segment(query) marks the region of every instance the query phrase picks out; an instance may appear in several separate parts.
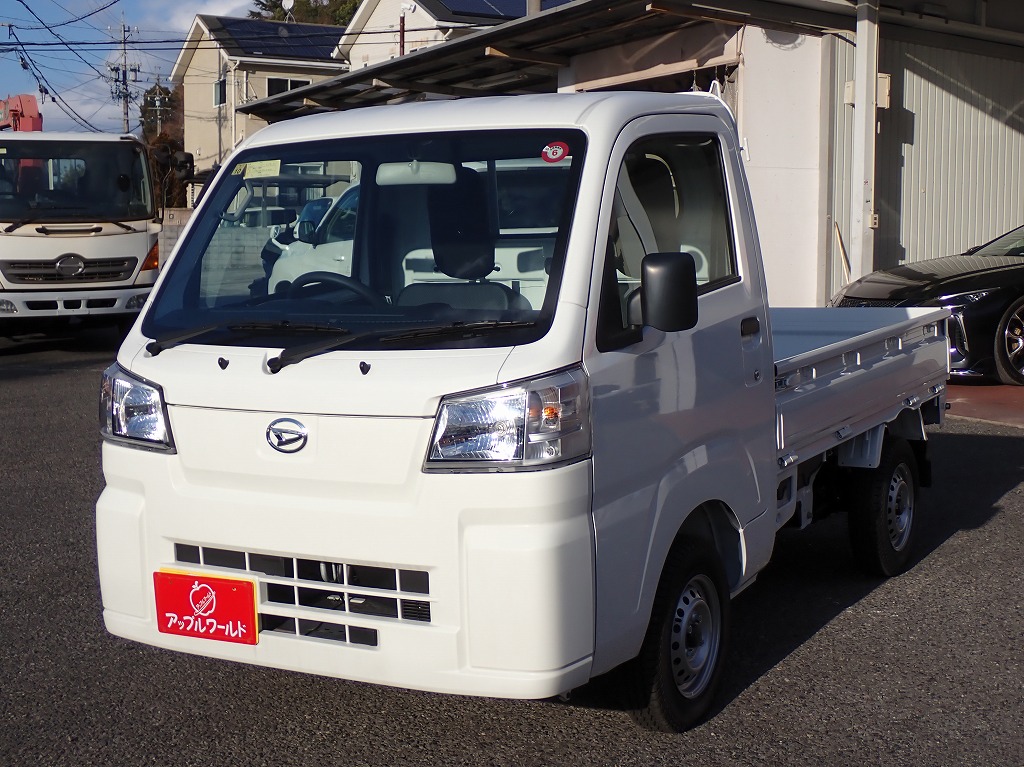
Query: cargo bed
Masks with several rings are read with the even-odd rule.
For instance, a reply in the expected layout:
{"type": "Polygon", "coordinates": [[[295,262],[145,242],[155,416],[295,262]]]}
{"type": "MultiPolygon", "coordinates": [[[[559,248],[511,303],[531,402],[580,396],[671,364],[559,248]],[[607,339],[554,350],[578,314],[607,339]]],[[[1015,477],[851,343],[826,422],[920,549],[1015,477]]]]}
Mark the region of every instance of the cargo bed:
{"type": "Polygon", "coordinates": [[[837,311],[825,308],[779,308],[770,311],[775,360],[775,375],[778,457],[783,467],[803,460],[897,417],[903,409],[916,407],[943,392],[948,373],[947,310],[939,308],[877,308],[837,311]]]}

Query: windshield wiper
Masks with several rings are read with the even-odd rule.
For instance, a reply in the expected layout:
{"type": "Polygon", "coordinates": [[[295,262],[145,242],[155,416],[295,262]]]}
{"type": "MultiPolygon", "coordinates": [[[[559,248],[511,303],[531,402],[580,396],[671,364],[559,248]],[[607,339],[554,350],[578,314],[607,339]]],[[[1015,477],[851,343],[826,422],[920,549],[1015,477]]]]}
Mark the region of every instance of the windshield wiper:
{"type": "Polygon", "coordinates": [[[228,330],[234,332],[253,332],[276,331],[330,333],[348,335],[351,331],[326,323],[307,323],[295,322],[286,319],[274,321],[258,321],[248,322],[226,321],[201,326],[185,331],[160,337],[147,344],[145,349],[154,357],[164,350],[217,330],[228,330]]]}
{"type": "Polygon", "coordinates": [[[530,321],[483,321],[468,323],[455,322],[449,325],[410,329],[395,334],[393,329],[379,329],[351,335],[341,339],[333,339],[316,342],[283,350],[279,356],[268,360],[267,365],[271,373],[276,373],[285,367],[311,357],[337,350],[358,341],[376,337],[383,343],[401,342],[405,340],[449,336],[459,336],[470,337],[490,332],[519,328],[535,327],[537,323],[530,321]]]}
{"type": "MultiPolygon", "coordinates": [[[[40,221],[44,216],[37,214],[15,221],[3,229],[3,233],[10,233],[26,225],[40,221]]],[[[135,232],[140,231],[129,225],[119,221],[110,221],[108,222],[129,232],[135,232]]],[[[55,210],[81,210],[84,208],[78,207],[51,207],[43,209],[49,213],[55,210]]],[[[101,231],[101,227],[93,225],[81,230],[93,233],[101,231]]],[[[53,230],[53,233],[67,233],[72,230],[67,229],[67,224],[64,224],[61,229],[53,230]]],[[[43,226],[40,231],[45,234],[52,233],[43,226]]]]}
{"type": "Polygon", "coordinates": [[[380,338],[382,343],[400,342],[407,340],[437,337],[472,337],[487,333],[506,330],[536,327],[536,322],[523,320],[489,320],[474,322],[455,322],[450,324],[416,329],[407,332],[380,338]]]}
{"type": "Polygon", "coordinates": [[[32,223],[38,220],[40,216],[31,216],[15,221],[3,229],[3,233],[10,233],[24,226],[32,223]]]}
{"type": "Polygon", "coordinates": [[[271,373],[275,374],[288,365],[297,363],[307,358],[329,352],[366,338],[380,335],[384,332],[390,331],[375,330],[356,334],[349,334],[345,338],[324,340],[296,347],[286,348],[276,357],[267,360],[267,366],[271,373]]]}

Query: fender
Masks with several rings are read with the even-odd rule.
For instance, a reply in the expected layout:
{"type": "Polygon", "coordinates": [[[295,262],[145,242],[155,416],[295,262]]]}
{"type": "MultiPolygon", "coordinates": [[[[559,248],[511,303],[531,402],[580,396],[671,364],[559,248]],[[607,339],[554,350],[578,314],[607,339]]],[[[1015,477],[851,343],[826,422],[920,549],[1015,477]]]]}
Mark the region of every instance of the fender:
{"type": "MultiPolygon", "coordinates": [[[[747,563],[766,563],[774,543],[774,535],[753,537],[753,551],[733,509],[749,508],[752,499],[758,498],[757,485],[750,461],[734,436],[724,432],[711,442],[696,445],[666,469],[644,503],[634,496],[619,499],[595,516],[597,597],[594,673],[602,673],[635,656],[642,642],[665,561],[676,536],[697,509],[713,510],[701,524],[710,535],[709,545],[719,545],[730,586],[734,589],[748,580],[747,563]]],[[[765,508],[760,508],[754,518],[764,517],[765,508]]]]}

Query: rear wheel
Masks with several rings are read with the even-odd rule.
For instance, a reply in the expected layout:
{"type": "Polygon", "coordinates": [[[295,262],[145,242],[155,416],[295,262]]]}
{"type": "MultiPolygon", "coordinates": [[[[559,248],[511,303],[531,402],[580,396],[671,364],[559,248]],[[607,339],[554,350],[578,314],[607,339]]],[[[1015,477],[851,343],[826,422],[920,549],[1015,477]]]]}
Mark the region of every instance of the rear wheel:
{"type": "Polygon", "coordinates": [[[650,624],[638,657],[623,669],[634,719],[643,726],[654,730],[677,732],[691,728],[702,720],[709,710],[718,685],[728,633],[730,614],[729,593],[723,568],[712,543],[696,539],[682,539],[670,552],[654,603],[650,624]]]}
{"type": "Polygon", "coordinates": [[[1012,385],[1024,385],[1024,296],[1011,305],[1001,319],[996,332],[995,347],[996,374],[1001,383],[1012,385]]]}
{"type": "Polygon", "coordinates": [[[849,535],[857,564],[869,575],[896,576],[908,568],[913,552],[916,504],[919,486],[918,468],[914,453],[907,441],[900,439],[885,442],[878,468],[865,472],[855,472],[852,478],[854,485],[848,515],[849,535]]]}

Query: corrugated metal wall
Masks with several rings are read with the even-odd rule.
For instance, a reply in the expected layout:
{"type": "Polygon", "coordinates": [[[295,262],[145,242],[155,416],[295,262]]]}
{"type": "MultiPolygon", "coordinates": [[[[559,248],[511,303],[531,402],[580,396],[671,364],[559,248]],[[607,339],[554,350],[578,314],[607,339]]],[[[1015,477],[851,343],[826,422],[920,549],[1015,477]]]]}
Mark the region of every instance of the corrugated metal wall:
{"type": "MultiPolygon", "coordinates": [[[[882,37],[879,71],[891,74],[890,109],[879,110],[879,132],[876,153],[876,208],[880,218],[875,243],[875,269],[957,253],[1024,223],[1024,63],[893,40],[882,37]]],[[[833,40],[831,57],[835,99],[832,115],[832,216],[848,246],[850,210],[850,164],[852,156],[852,107],[843,103],[843,84],[853,78],[854,47],[841,40],[833,40]]],[[[838,246],[832,237],[828,273],[833,291],[845,282],[838,246]]]]}
{"type": "Polygon", "coordinates": [[[891,107],[880,112],[876,186],[880,225],[876,241],[875,268],[956,253],[989,240],[1024,221],[1024,179],[1021,172],[1024,155],[1024,63],[882,39],[880,70],[892,75],[891,107]]]}

